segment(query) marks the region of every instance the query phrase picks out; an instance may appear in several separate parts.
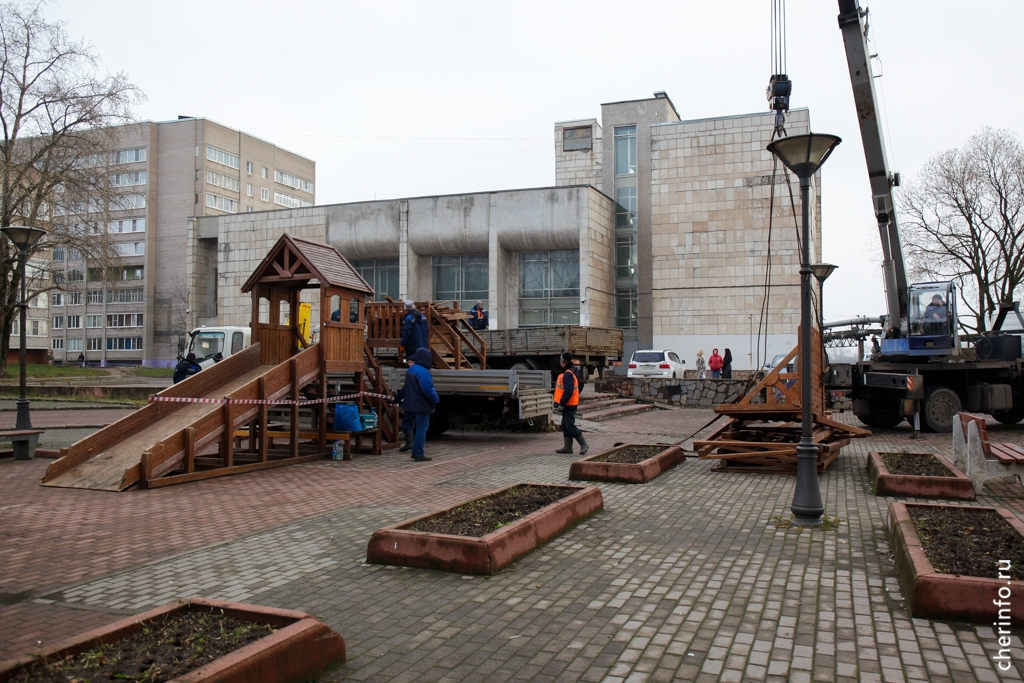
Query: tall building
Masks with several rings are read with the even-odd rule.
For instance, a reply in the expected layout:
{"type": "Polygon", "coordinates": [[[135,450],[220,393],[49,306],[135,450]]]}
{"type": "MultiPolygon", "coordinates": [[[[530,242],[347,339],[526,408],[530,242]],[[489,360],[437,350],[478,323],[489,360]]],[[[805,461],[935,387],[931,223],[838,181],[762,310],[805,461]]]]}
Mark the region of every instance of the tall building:
{"type": "Polygon", "coordinates": [[[309,207],[315,203],[315,162],[249,135],[206,119],[185,117],[169,122],[145,122],[124,127],[120,147],[111,161],[118,164],[114,185],[124,189],[126,210],[116,212],[106,228],[121,257],[114,269],[91,261],[77,249],[53,248],[51,270],[62,291],[51,293],[49,304],[49,345],[54,362],[75,362],[82,353],[90,363],[171,366],[176,360],[178,336],[187,330],[195,296],[186,279],[186,235],[190,217],[227,215],[271,209],[309,207]]]}

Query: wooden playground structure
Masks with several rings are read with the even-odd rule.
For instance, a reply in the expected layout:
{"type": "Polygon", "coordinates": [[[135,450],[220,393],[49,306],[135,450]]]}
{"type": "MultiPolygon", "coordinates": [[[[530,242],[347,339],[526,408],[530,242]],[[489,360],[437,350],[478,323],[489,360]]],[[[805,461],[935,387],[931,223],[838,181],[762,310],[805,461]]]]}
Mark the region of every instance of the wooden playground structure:
{"type": "MultiPolygon", "coordinates": [[[[705,439],[692,443],[700,459],[713,459],[721,461],[715,471],[754,472],[795,472],[797,460],[796,446],[800,438],[802,410],[801,395],[803,378],[799,372],[786,372],[787,365],[797,359],[800,347],[799,344],[737,403],[719,405],[714,412],[729,418],[705,439]]],[[[824,350],[818,328],[812,328],[812,356],[811,361],[813,440],[819,447],[817,469],[822,473],[838,456],[842,447],[848,445],[851,438],[861,438],[871,435],[870,431],[836,422],[825,415],[823,370],[824,350]]]]}
{"type": "MultiPolygon", "coordinates": [[[[47,486],[119,491],[136,484],[149,488],[321,459],[330,454],[335,440],[345,441],[346,457],[352,450],[373,453],[398,445],[400,429],[398,408],[390,403],[380,367],[366,338],[366,299],[374,290],[333,247],[284,234],[241,289],[252,294],[252,346],[153,396],[150,405],[62,450],[60,458],[51,464],[41,482],[47,486]],[[328,429],[331,384],[343,382],[351,391],[345,396],[363,411],[376,410],[378,427],[356,433],[333,432],[328,429]],[[319,343],[308,345],[298,330],[297,312],[301,290],[318,288],[321,331],[319,343]],[[333,302],[348,303],[357,313],[357,323],[330,321],[333,302]],[[269,413],[279,404],[290,405],[287,424],[275,423],[269,413]]],[[[388,317],[387,337],[396,347],[402,320],[388,317]]],[[[456,361],[461,358],[461,347],[453,341],[456,361]]]]}

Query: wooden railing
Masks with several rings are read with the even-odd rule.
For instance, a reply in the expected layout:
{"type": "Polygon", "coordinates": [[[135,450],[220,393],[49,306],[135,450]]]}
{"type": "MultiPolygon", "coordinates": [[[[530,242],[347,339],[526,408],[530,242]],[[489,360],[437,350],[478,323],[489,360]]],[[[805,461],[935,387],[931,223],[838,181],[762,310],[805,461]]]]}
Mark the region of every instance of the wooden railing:
{"type": "MultiPolygon", "coordinates": [[[[469,325],[467,320],[448,321],[444,316],[449,311],[432,302],[417,302],[417,307],[427,318],[434,366],[445,369],[470,367],[474,359],[481,369],[486,369],[486,343],[469,325]],[[452,363],[445,359],[444,355],[451,356],[452,363]],[[440,347],[444,354],[438,352],[436,347],[440,347]]],[[[403,304],[388,302],[374,302],[366,304],[367,344],[371,349],[382,348],[398,348],[402,332],[403,321],[406,314],[403,304]]],[[[403,350],[399,348],[399,362],[404,360],[403,350]]]]}

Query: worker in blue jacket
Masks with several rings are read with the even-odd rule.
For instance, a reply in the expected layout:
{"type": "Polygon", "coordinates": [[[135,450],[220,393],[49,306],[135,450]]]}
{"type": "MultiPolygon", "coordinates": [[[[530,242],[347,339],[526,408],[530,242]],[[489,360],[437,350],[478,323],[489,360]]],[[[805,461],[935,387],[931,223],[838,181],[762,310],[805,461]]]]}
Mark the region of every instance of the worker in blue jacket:
{"type": "Polygon", "coordinates": [[[405,302],[404,307],[406,312],[399,344],[405,349],[405,357],[410,358],[418,348],[429,348],[429,331],[427,319],[416,307],[411,300],[405,302]]]}
{"type": "Polygon", "coordinates": [[[409,360],[409,366],[403,387],[395,394],[394,401],[404,403],[405,416],[415,424],[415,434],[412,445],[412,459],[417,462],[430,461],[430,457],[426,456],[424,448],[430,414],[433,413],[439,401],[429,369],[431,365],[431,354],[427,348],[418,348],[409,360]]]}

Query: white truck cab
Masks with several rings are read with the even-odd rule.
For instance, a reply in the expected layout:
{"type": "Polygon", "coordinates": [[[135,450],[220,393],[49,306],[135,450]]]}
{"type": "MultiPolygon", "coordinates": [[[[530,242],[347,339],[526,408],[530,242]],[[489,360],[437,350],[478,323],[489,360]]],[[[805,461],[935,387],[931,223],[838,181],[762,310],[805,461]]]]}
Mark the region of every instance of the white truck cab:
{"type": "Polygon", "coordinates": [[[189,340],[183,355],[194,353],[198,364],[204,369],[211,367],[214,363],[235,354],[248,347],[251,343],[251,328],[234,326],[222,326],[212,327],[202,326],[189,333],[189,340]]]}

